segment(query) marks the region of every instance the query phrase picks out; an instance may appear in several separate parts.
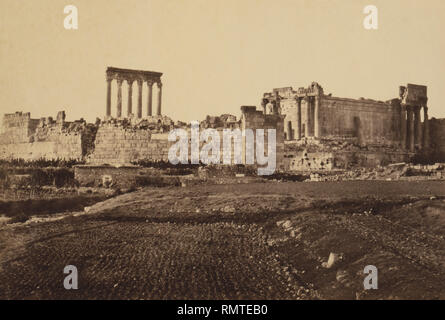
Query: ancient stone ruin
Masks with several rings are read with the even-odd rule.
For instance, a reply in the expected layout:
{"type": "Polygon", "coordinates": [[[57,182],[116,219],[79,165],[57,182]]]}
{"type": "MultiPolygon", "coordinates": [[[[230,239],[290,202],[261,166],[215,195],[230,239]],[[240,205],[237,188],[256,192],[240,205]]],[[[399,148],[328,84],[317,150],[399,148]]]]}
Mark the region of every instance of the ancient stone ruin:
{"type": "Polygon", "coordinates": [[[111,95],[112,81],[116,80],[118,88],[116,118],[122,118],[122,85],[123,81],[126,81],[128,85],[128,92],[127,115],[129,117],[133,115],[132,104],[132,84],[136,81],[138,88],[137,113],[137,118],[142,118],[142,98],[143,84],[147,83],[148,90],[147,103],[147,116],[152,116],[152,94],[153,84],[156,83],[158,90],[158,102],[156,115],[161,116],[162,94],[162,84],[161,79],[162,73],[157,72],[136,70],[108,67],[106,72],[107,88],[106,116],[111,117],[111,95]]]}
{"type": "MultiPolygon", "coordinates": [[[[362,98],[358,99],[341,98],[326,94],[318,83],[314,82],[306,88],[302,87],[295,90],[291,87],[278,88],[263,94],[260,111],[254,106],[242,106],[239,120],[234,115],[208,116],[200,124],[200,129],[215,128],[220,134],[225,129],[276,129],[277,143],[277,169],[283,171],[321,171],[359,167],[373,167],[390,163],[407,162],[419,155],[445,160],[445,119],[428,119],[427,86],[409,84],[400,88],[399,97],[385,102],[362,98]]],[[[91,125],[82,119],[67,123],[65,111],[59,112],[55,121],[52,117],[32,119],[30,113],[4,114],[0,136],[0,159],[67,159],[81,160],[92,166],[112,165],[122,166],[143,161],[168,161],[168,151],[173,142],[168,141],[168,133],[174,128],[182,128],[190,132],[190,124],[180,121],[174,121],[162,113],[162,73],[156,72],[108,67],[106,71],[106,106],[104,118],[91,125]],[[128,99],[126,116],[122,111],[122,81],[128,82],[128,99]],[[117,84],[117,109],[113,117],[111,100],[112,84],[115,79],[117,84]],[[133,114],[132,87],[134,81],[138,86],[136,114],[133,114]],[[158,90],[156,115],[152,110],[153,87],[156,83],[158,90]],[[145,116],[143,112],[143,87],[148,88],[145,116]]]]}
{"type": "Polygon", "coordinates": [[[314,82],[306,88],[302,87],[295,90],[291,87],[278,88],[264,94],[262,101],[263,113],[284,114],[284,126],[286,145],[285,150],[287,162],[286,167],[292,170],[323,170],[337,168],[346,168],[350,165],[372,166],[410,160],[416,154],[430,155],[437,154],[444,155],[437,143],[431,144],[431,136],[436,135],[437,127],[430,133],[430,121],[428,117],[427,96],[427,86],[409,84],[400,88],[400,97],[385,102],[362,98],[356,99],[334,97],[330,94],[325,94],[323,89],[318,83],[314,82]],[[423,122],[421,115],[423,108],[423,122]]]}

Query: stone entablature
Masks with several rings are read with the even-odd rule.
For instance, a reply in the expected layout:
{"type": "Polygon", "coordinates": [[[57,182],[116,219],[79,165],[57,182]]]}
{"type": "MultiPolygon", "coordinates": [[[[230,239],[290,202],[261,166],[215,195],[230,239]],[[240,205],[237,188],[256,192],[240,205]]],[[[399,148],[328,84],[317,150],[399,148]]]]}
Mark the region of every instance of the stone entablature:
{"type": "Polygon", "coordinates": [[[136,82],[138,87],[137,112],[137,117],[142,119],[142,92],[144,83],[146,83],[148,88],[147,101],[147,116],[153,116],[152,105],[152,94],[153,84],[156,84],[158,88],[158,102],[156,115],[161,115],[162,95],[162,84],[161,79],[162,73],[158,72],[150,71],[136,70],[108,67],[106,71],[107,89],[106,112],[107,117],[111,117],[111,91],[112,81],[116,80],[118,89],[117,98],[117,106],[116,117],[121,118],[122,116],[122,84],[124,80],[128,83],[128,88],[127,117],[133,116],[132,103],[132,87],[134,82],[136,82]]]}

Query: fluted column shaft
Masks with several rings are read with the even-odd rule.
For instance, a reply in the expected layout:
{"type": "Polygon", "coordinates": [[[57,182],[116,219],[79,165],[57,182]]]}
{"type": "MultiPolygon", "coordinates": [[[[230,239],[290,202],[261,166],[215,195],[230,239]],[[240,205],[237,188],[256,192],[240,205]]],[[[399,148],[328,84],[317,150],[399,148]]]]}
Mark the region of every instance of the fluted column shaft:
{"type": "Polygon", "coordinates": [[[109,78],[107,80],[107,88],[106,105],[106,116],[111,116],[111,84],[112,80],[113,79],[109,78]]]}
{"type": "Polygon", "coordinates": [[[117,82],[118,86],[117,103],[117,110],[116,117],[120,118],[121,116],[122,118],[122,84],[123,80],[122,79],[118,79],[117,82]]]}
{"type": "Polygon", "coordinates": [[[414,150],[414,135],[415,137],[414,128],[414,119],[413,115],[414,113],[413,108],[412,106],[408,106],[407,109],[408,114],[407,119],[407,124],[408,130],[407,128],[408,142],[408,147],[409,151],[413,152],[414,150]]]}
{"type": "Polygon", "coordinates": [[[263,110],[263,114],[266,114],[266,103],[263,101],[261,104],[263,110]]]}
{"type": "Polygon", "coordinates": [[[143,82],[142,80],[138,80],[137,82],[138,88],[138,99],[137,112],[137,116],[138,118],[142,118],[142,88],[143,82]]]}
{"type": "Polygon", "coordinates": [[[320,135],[319,116],[320,100],[318,96],[315,97],[314,110],[314,136],[319,139],[320,135]]]}
{"type": "Polygon", "coordinates": [[[401,147],[406,150],[407,144],[407,110],[405,105],[401,105],[400,108],[401,108],[400,117],[401,143],[401,147]]]}
{"type": "Polygon", "coordinates": [[[305,136],[306,138],[310,136],[311,113],[311,109],[310,98],[308,97],[305,98],[306,104],[306,115],[305,132],[305,136]]]}
{"type": "Polygon", "coordinates": [[[132,89],[133,81],[131,80],[127,80],[128,86],[128,95],[127,112],[127,116],[130,116],[132,113],[132,89]]]}
{"type": "Polygon", "coordinates": [[[158,100],[157,111],[157,115],[161,115],[162,96],[162,83],[158,83],[158,100]]]}
{"type": "Polygon", "coordinates": [[[287,132],[286,136],[287,140],[291,140],[293,139],[292,134],[292,123],[291,121],[287,121],[287,125],[286,132],[287,132]]]}
{"type": "Polygon", "coordinates": [[[414,109],[414,132],[415,136],[414,138],[414,142],[416,146],[420,146],[421,144],[421,123],[420,106],[415,106],[414,109]]]}
{"type": "Polygon", "coordinates": [[[148,90],[147,105],[147,116],[152,116],[152,96],[153,82],[147,82],[148,86],[148,90]]]}
{"type": "Polygon", "coordinates": [[[429,137],[430,139],[429,132],[429,125],[428,112],[428,108],[425,104],[423,107],[424,113],[424,125],[423,130],[424,128],[423,135],[423,148],[429,148],[429,137]]]}
{"type": "Polygon", "coordinates": [[[301,131],[301,99],[299,98],[297,98],[297,132],[297,139],[301,139],[302,132],[301,131]]]}

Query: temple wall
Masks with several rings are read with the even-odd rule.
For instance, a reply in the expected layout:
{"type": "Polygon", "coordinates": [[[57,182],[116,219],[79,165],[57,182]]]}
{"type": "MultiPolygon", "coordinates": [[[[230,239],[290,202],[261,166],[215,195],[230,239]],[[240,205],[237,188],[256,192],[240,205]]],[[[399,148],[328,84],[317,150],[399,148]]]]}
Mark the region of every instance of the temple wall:
{"type": "MultiPolygon", "coordinates": [[[[358,137],[361,144],[368,144],[395,145],[399,143],[400,109],[394,107],[387,103],[371,100],[362,100],[341,98],[326,96],[322,96],[320,99],[319,121],[321,137],[331,138],[348,137],[358,137]]],[[[296,133],[298,122],[298,114],[297,103],[295,99],[281,99],[281,113],[285,115],[284,124],[284,130],[288,136],[290,122],[292,133],[292,139],[296,139],[296,133]]],[[[307,104],[305,100],[301,101],[301,129],[302,135],[304,135],[307,118],[307,104]]],[[[313,136],[313,123],[309,123],[309,133],[313,136]]]]}
{"type": "Polygon", "coordinates": [[[441,161],[445,161],[445,119],[438,119],[432,118],[434,119],[430,119],[429,126],[430,124],[430,141],[432,150],[436,159],[441,161]]]}
{"type": "Polygon", "coordinates": [[[396,109],[387,103],[370,100],[357,100],[324,96],[321,98],[320,117],[321,137],[352,136],[356,136],[361,144],[368,144],[393,145],[398,143],[398,129],[400,117],[396,109]]]}
{"type": "MultiPolygon", "coordinates": [[[[289,122],[291,123],[292,139],[296,139],[297,135],[298,117],[298,105],[295,99],[285,99],[281,101],[281,114],[285,115],[284,122],[284,130],[287,140],[288,130],[287,126],[289,122]]],[[[307,119],[307,110],[308,106],[304,99],[301,103],[301,131],[304,135],[305,130],[305,126],[307,119]]],[[[313,129],[309,131],[313,134],[313,129]]]]}

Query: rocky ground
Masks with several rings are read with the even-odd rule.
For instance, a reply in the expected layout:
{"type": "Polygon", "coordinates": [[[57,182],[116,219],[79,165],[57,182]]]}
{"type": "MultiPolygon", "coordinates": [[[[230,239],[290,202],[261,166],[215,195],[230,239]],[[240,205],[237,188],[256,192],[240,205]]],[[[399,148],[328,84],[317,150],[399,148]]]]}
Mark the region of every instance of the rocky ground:
{"type": "Polygon", "coordinates": [[[277,182],[225,185],[207,185],[188,187],[146,188],[98,203],[82,212],[69,214],[63,219],[2,225],[0,229],[0,298],[39,299],[325,299],[445,299],[445,181],[344,181],[340,182],[277,182]],[[65,290],[63,286],[63,267],[72,264],[79,270],[79,290],[65,290]],[[363,270],[366,265],[375,265],[378,269],[378,290],[363,290],[363,270]],[[332,265],[326,263],[331,253],[339,259],[332,265]]]}

